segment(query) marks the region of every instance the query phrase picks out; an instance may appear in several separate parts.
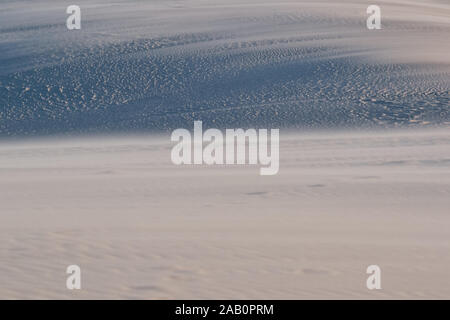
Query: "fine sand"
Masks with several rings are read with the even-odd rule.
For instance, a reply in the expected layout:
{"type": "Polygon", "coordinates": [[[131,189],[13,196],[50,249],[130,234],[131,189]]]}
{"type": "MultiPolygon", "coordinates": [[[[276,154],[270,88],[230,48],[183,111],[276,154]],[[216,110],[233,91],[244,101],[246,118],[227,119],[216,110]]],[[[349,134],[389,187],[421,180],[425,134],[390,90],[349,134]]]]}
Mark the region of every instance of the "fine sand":
{"type": "Polygon", "coordinates": [[[367,30],[367,6],[374,4],[372,0],[148,0],[76,0],[82,11],[82,30],[68,31],[65,25],[67,2],[51,0],[14,0],[0,3],[0,137],[70,134],[165,131],[192,126],[193,121],[202,120],[205,126],[217,128],[295,128],[311,130],[337,128],[417,127],[449,124],[450,58],[450,4],[448,0],[392,0],[376,1],[381,9],[382,30],[367,30]]]}
{"type": "Polygon", "coordinates": [[[297,133],[281,132],[280,151],[280,173],[275,176],[260,176],[258,166],[174,166],[171,162],[169,137],[99,137],[7,142],[0,143],[0,298],[55,298],[198,299],[307,299],[450,298],[450,134],[448,129],[386,132],[320,133],[297,133]],[[66,266],[78,264],[82,271],[82,290],[66,290],[66,266]],[[366,287],[366,268],[374,263],[382,270],[382,289],[370,291],[366,287]]]}

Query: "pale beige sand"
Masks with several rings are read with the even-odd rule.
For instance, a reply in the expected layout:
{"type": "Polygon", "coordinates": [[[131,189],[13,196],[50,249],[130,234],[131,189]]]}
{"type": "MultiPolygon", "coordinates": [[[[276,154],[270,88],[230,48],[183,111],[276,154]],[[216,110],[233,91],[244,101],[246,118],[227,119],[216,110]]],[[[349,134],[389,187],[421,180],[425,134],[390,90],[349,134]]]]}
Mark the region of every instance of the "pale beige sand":
{"type": "Polygon", "coordinates": [[[267,299],[352,298],[450,298],[450,133],[447,129],[431,131],[401,131],[393,133],[306,134],[282,132],[280,173],[276,176],[260,176],[258,167],[176,167],[171,164],[169,139],[146,137],[70,139],[0,144],[0,298],[143,298],[267,299]],[[82,268],[82,291],[70,291],[65,288],[65,268],[72,263],[82,268]],[[365,286],[367,265],[378,264],[382,270],[382,291],[369,291],[365,286]]]}

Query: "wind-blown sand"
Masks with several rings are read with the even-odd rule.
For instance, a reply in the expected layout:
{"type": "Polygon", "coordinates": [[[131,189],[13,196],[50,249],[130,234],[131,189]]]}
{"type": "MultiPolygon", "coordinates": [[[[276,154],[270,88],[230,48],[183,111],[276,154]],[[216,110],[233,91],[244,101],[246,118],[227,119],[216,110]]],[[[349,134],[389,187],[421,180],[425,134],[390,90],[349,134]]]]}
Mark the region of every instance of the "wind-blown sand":
{"type": "Polygon", "coordinates": [[[366,30],[368,1],[296,0],[160,0],[144,1],[76,0],[82,11],[81,30],[68,31],[65,24],[67,2],[48,0],[2,0],[0,10],[0,298],[214,298],[285,299],[316,298],[450,298],[450,112],[450,4],[443,0],[376,1],[382,11],[382,30],[366,30]],[[207,128],[281,128],[280,173],[275,176],[259,176],[259,167],[175,167],[170,160],[170,130],[177,128],[192,128],[194,120],[201,120],[207,128]],[[366,267],[376,263],[382,270],[382,291],[369,291],[366,287],[366,267]],[[66,290],[66,266],[74,264],[82,268],[82,291],[66,290]]]}
{"type": "Polygon", "coordinates": [[[0,18],[0,137],[23,135],[162,130],[191,127],[194,120],[200,120],[209,127],[332,128],[422,126],[449,124],[450,53],[450,6],[448,1],[402,0],[377,1],[382,11],[382,30],[366,29],[367,8],[373,1],[307,0],[161,0],[139,1],[77,0],[82,12],[81,30],[67,31],[65,24],[67,2],[42,0],[30,1],[3,1],[0,18]]]}
{"type": "Polygon", "coordinates": [[[0,298],[162,298],[247,299],[354,298],[450,298],[450,214],[450,135],[448,129],[428,131],[416,131],[303,134],[282,132],[280,173],[275,176],[260,176],[258,166],[236,167],[174,166],[170,160],[169,137],[86,138],[2,143],[0,149],[0,298]],[[82,291],[70,291],[65,288],[66,266],[78,264],[82,270],[82,291]],[[380,265],[382,272],[382,290],[369,291],[366,287],[366,267],[373,264],[380,265]]]}

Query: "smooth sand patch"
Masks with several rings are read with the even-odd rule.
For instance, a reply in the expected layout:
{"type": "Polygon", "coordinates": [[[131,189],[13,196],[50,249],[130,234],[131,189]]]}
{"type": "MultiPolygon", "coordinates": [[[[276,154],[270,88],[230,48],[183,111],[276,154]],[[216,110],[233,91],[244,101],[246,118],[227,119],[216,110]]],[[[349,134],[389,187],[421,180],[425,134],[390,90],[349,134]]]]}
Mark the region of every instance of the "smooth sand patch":
{"type": "Polygon", "coordinates": [[[447,129],[430,131],[400,131],[393,133],[312,134],[282,133],[280,147],[280,173],[275,176],[259,176],[259,167],[177,167],[171,164],[169,139],[147,137],[67,139],[0,144],[0,298],[12,299],[19,298],[137,298],[141,299],[190,298],[216,299],[385,298],[450,298],[450,279],[448,275],[450,264],[450,215],[450,136],[447,129]],[[82,291],[70,291],[65,288],[65,268],[75,263],[82,268],[82,291]],[[373,263],[382,268],[382,291],[366,290],[366,268],[373,263]]]}

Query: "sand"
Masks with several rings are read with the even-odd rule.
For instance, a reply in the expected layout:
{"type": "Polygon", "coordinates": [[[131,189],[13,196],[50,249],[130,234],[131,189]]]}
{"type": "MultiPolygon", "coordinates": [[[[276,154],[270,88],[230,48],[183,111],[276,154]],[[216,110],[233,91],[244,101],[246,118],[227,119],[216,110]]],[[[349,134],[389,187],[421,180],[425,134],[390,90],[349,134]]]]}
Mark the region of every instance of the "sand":
{"type": "Polygon", "coordinates": [[[367,132],[327,132],[317,133],[281,132],[279,174],[275,176],[260,176],[258,166],[174,166],[171,162],[169,136],[137,136],[73,138],[4,142],[0,146],[0,297],[4,299],[96,299],[100,298],[125,299],[375,299],[405,298],[410,299],[450,299],[450,214],[450,133],[447,128],[440,130],[410,130],[367,132]],[[78,264],[82,271],[82,290],[66,290],[66,266],[78,264]],[[366,287],[366,267],[373,264],[379,265],[382,272],[382,289],[370,291],[366,287]]]}
{"type": "Polygon", "coordinates": [[[192,127],[194,120],[202,120],[205,126],[225,128],[245,127],[319,129],[366,127],[383,127],[449,125],[450,53],[450,6],[447,0],[400,0],[378,1],[382,11],[382,30],[368,30],[366,26],[367,10],[372,1],[328,0],[156,0],[142,1],[78,0],[82,17],[81,30],[68,31],[65,24],[67,3],[49,0],[29,1],[1,1],[0,18],[0,137],[102,132],[131,132],[192,127]]]}
{"type": "Polygon", "coordinates": [[[450,122],[449,105],[450,73],[450,6],[447,0],[404,0],[378,1],[382,11],[382,30],[366,30],[367,8],[373,1],[303,0],[163,0],[144,1],[76,0],[82,11],[82,30],[68,31],[65,24],[67,2],[7,0],[0,3],[0,299],[314,299],[450,299],[450,122]],[[259,166],[174,166],[170,160],[170,131],[176,128],[192,128],[194,120],[202,120],[206,128],[281,128],[280,171],[277,176],[259,176],[259,166]],[[66,267],[75,264],[81,267],[82,290],[66,290],[66,267]],[[370,264],[381,267],[381,290],[366,289],[366,269],[370,264]]]}

